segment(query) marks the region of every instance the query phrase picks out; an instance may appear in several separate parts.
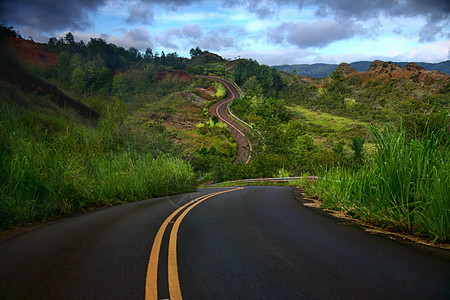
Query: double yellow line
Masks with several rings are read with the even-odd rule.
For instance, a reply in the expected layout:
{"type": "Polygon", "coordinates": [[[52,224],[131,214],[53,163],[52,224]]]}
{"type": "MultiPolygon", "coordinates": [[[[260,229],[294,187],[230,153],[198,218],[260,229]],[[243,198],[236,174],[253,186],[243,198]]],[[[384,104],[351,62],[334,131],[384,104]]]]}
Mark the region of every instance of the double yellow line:
{"type": "Polygon", "coordinates": [[[171,300],[182,299],[181,289],[179,282],[177,258],[177,235],[181,222],[186,215],[196,206],[207,199],[217,195],[243,189],[242,187],[207,194],[197,198],[187,203],[176,210],[165,220],[159,229],[153,243],[147,270],[145,293],[145,300],[158,300],[158,294],[157,279],[159,258],[163,236],[169,224],[170,223],[174,223],[170,233],[168,251],[168,278],[169,294],[171,300]],[[177,218],[174,217],[182,212],[177,218]]]}

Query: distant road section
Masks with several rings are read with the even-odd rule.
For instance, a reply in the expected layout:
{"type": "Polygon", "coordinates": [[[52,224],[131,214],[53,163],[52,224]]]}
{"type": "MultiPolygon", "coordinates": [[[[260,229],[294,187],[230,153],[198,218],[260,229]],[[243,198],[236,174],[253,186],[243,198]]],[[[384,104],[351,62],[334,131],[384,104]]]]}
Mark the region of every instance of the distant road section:
{"type": "Polygon", "coordinates": [[[232,118],[228,113],[227,109],[227,105],[232,101],[239,98],[240,94],[233,84],[223,79],[212,76],[208,77],[222,84],[226,88],[227,94],[226,98],[223,101],[216,103],[210,107],[209,112],[211,116],[218,116],[219,120],[224,123],[229,127],[231,132],[235,138],[238,144],[238,154],[235,162],[239,162],[239,161],[247,163],[251,160],[252,154],[252,145],[246,136],[248,129],[243,126],[232,118]]]}

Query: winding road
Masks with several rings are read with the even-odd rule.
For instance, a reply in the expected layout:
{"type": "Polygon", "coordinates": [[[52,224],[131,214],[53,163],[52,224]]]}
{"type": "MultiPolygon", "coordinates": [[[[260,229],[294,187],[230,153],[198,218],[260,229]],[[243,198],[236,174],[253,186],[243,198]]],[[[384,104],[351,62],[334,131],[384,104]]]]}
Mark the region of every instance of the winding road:
{"type": "Polygon", "coordinates": [[[251,142],[247,139],[246,134],[248,133],[248,129],[243,126],[229,115],[227,109],[228,104],[235,99],[238,99],[240,96],[239,92],[234,85],[227,81],[221,78],[213,76],[208,76],[208,77],[222,84],[225,88],[227,92],[226,98],[220,102],[216,103],[210,107],[209,112],[211,116],[217,116],[221,122],[225,123],[229,127],[231,132],[235,138],[237,142],[238,146],[238,154],[235,162],[242,162],[249,163],[251,159],[252,155],[252,146],[251,142]]]}
{"type": "Polygon", "coordinates": [[[340,221],[318,213],[302,204],[299,194],[292,187],[267,187],[248,186],[244,187],[209,188],[193,193],[147,200],[93,211],[0,235],[0,299],[247,299],[450,299],[450,256],[448,250],[438,250],[424,246],[415,246],[364,231],[350,223],[340,221]]]}

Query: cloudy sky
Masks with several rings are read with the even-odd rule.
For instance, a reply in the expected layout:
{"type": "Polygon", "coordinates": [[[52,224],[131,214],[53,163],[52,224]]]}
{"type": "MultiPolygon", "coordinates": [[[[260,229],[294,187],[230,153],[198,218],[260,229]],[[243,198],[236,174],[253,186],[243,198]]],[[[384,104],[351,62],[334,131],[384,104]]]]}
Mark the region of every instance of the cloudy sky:
{"type": "Polygon", "coordinates": [[[55,0],[0,0],[0,23],[16,28],[24,38],[32,37],[35,41],[47,42],[49,37],[63,37],[68,31],[72,32],[77,40],[89,41],[90,37],[101,37],[107,41],[127,48],[134,47],[144,52],[147,47],[155,51],[176,52],[182,56],[189,56],[189,49],[198,45],[201,49],[217,53],[226,58],[242,57],[255,59],[262,64],[336,63],[378,59],[394,61],[438,62],[450,59],[450,1],[446,0],[235,0],[55,0]]]}

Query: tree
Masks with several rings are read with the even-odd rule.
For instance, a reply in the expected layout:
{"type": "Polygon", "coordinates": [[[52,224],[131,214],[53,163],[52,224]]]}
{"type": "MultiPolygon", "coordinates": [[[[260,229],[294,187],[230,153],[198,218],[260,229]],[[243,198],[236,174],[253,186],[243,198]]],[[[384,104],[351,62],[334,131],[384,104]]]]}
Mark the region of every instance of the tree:
{"type": "Polygon", "coordinates": [[[57,42],[57,39],[55,37],[51,37],[50,39],[49,37],[48,45],[52,47],[55,47],[57,42]]]}
{"type": "Polygon", "coordinates": [[[261,86],[256,77],[256,76],[253,75],[246,80],[243,86],[244,90],[247,91],[253,91],[255,94],[260,95],[263,93],[263,90],[261,86]]]}
{"type": "Polygon", "coordinates": [[[198,56],[199,55],[203,53],[203,52],[199,47],[198,45],[195,49],[193,48],[191,48],[190,52],[189,52],[191,56],[191,59],[198,56]]]}
{"type": "Polygon", "coordinates": [[[250,59],[246,59],[244,60],[240,60],[236,67],[235,72],[236,84],[243,85],[251,76],[255,76],[257,80],[261,86],[263,90],[264,94],[272,96],[282,88],[283,82],[279,73],[275,68],[271,68],[266,65],[260,65],[257,61],[250,59]]]}
{"type": "Polygon", "coordinates": [[[134,47],[128,48],[129,58],[132,62],[138,62],[140,60],[141,56],[141,55],[137,49],[134,47]]]}
{"type": "Polygon", "coordinates": [[[149,62],[153,59],[153,52],[151,48],[147,48],[144,54],[144,59],[149,62]]]}
{"type": "Polygon", "coordinates": [[[64,39],[65,43],[71,45],[75,44],[75,42],[73,34],[70,32],[68,32],[65,37],[64,39]]]}
{"type": "Polygon", "coordinates": [[[6,27],[2,25],[4,24],[0,24],[0,38],[4,38],[11,37],[18,38],[22,39],[22,37],[17,30],[16,29],[15,31],[13,26],[6,27]]]}
{"type": "Polygon", "coordinates": [[[342,70],[338,68],[337,68],[331,73],[330,77],[331,79],[337,81],[337,82],[341,82],[344,81],[344,75],[342,70]]]}
{"type": "Polygon", "coordinates": [[[76,68],[75,68],[71,75],[72,85],[73,90],[78,94],[78,97],[80,97],[82,92],[86,90],[86,85],[84,79],[85,74],[82,68],[80,66],[76,68]]]}
{"type": "Polygon", "coordinates": [[[355,163],[360,164],[362,164],[364,157],[364,148],[363,146],[365,141],[363,137],[353,137],[351,140],[350,147],[354,152],[353,158],[355,163]]]}

